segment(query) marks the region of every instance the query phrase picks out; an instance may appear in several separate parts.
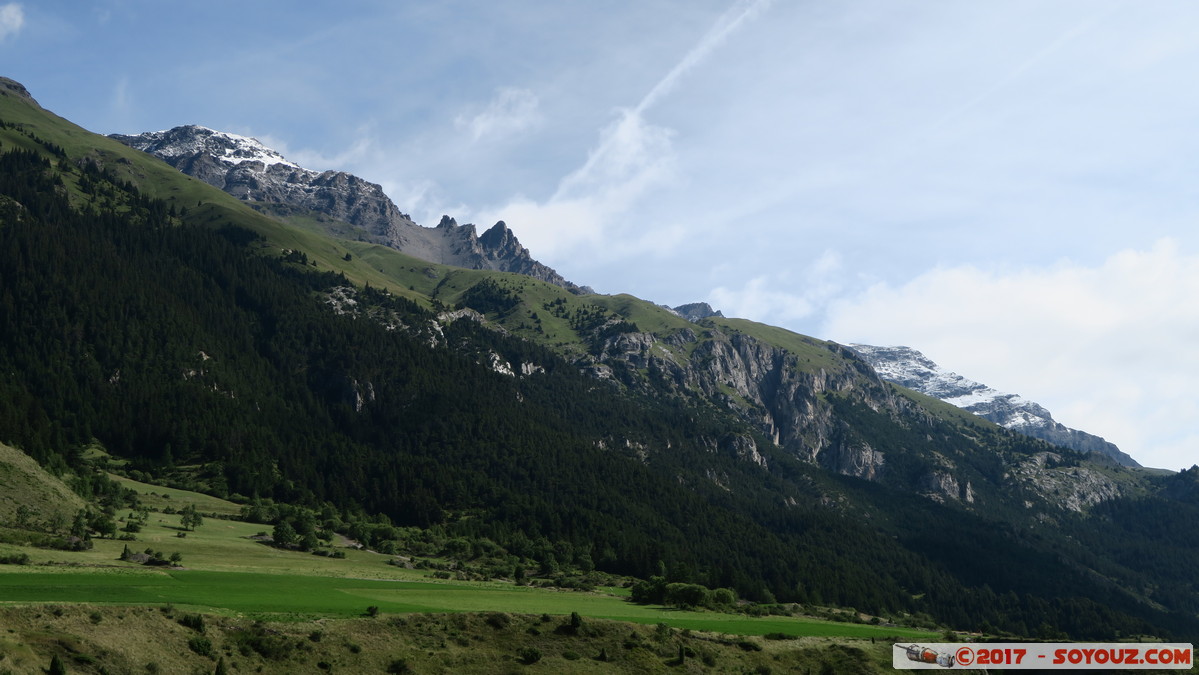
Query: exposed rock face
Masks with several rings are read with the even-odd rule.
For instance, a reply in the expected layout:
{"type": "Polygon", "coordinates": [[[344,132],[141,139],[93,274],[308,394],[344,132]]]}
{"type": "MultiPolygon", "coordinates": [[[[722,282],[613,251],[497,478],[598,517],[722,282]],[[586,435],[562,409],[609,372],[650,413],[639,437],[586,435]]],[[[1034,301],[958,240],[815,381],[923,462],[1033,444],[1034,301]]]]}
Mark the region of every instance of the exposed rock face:
{"type": "Polygon", "coordinates": [[[569,282],[548,266],[534,260],[502,221],[478,236],[472,224],[460,226],[451,218],[444,216],[436,228],[422,227],[398,209],[378,185],[341,171],[316,172],[296,165],[254,139],[191,125],[163,131],[129,135],[113,134],[112,138],[160,158],[177,169],[277,215],[308,211],[320,213],[338,222],[325,223],[331,235],[381,243],[423,260],[473,269],[489,269],[524,274],[583,294],[591,290],[569,282]]]}
{"type": "Polygon", "coordinates": [[[1014,394],[1004,393],[944,369],[918,351],[907,347],[884,347],[856,344],[850,346],[872,365],[884,379],[955,405],[1011,430],[1068,449],[1105,456],[1124,466],[1136,467],[1140,465],[1116,446],[1100,437],[1062,425],[1054,420],[1050,412],[1040,405],[1014,394]]]}
{"type": "Polygon", "coordinates": [[[968,481],[962,485],[951,472],[938,470],[925,475],[920,486],[925,496],[942,503],[948,500],[961,501],[972,504],[975,500],[972,484],[968,481]]]}
{"type": "MultiPolygon", "coordinates": [[[[874,480],[881,478],[887,464],[882,453],[853,438],[844,423],[837,418],[825,397],[826,393],[848,396],[875,409],[896,410],[905,406],[863,361],[840,346],[828,342],[827,347],[847,357],[841,370],[805,371],[793,354],[744,334],[708,328],[702,341],[693,330],[684,330],[662,339],[650,333],[625,333],[608,337],[593,362],[583,364],[585,372],[606,380],[627,369],[648,370],[652,377],[677,391],[695,393],[730,409],[752,424],[767,439],[786,452],[839,473],[874,480]]],[[[721,450],[767,469],[770,461],[749,438],[739,437],[723,440],[721,450]]]]}
{"type": "Polygon", "coordinates": [[[1123,496],[1119,484],[1098,471],[1082,466],[1058,466],[1063,458],[1055,453],[1045,452],[1036,454],[1017,466],[1009,473],[1009,477],[1032,488],[1051,502],[1066,510],[1080,512],[1101,502],[1123,496]]]}
{"type": "Polygon", "coordinates": [[[757,446],[753,439],[747,436],[737,435],[728,437],[721,442],[721,449],[725,452],[739,459],[752,462],[764,469],[768,469],[768,462],[764,456],[758,451],[757,446]]]}
{"type": "Polygon", "coordinates": [[[673,311],[680,316],[693,322],[712,317],[724,317],[720,310],[714,310],[707,302],[699,302],[681,305],[673,308],[673,311]]]}

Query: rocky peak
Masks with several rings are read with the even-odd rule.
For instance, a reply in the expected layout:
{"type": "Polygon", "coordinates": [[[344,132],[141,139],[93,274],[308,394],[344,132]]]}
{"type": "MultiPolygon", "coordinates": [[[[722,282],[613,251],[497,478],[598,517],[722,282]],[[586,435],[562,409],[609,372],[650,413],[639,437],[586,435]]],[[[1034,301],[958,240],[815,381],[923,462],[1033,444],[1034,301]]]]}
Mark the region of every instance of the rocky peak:
{"type": "Polygon", "coordinates": [[[114,135],[113,137],[139,150],[167,159],[193,156],[202,153],[230,166],[238,166],[245,162],[260,163],[259,171],[280,163],[297,170],[301,167],[283,158],[281,154],[267,147],[256,139],[219,131],[196,125],[187,125],[163,131],[145,133],[135,136],[114,135]]]}
{"type": "Polygon", "coordinates": [[[257,209],[283,217],[300,210],[320,213],[337,221],[325,224],[330,235],[383,244],[426,261],[475,269],[488,269],[525,274],[579,293],[592,291],[569,282],[552,269],[534,259],[502,221],[479,237],[473,224],[460,225],[451,216],[444,216],[435,228],[419,226],[386,196],[381,186],[340,170],[319,172],[300,167],[253,138],[217,131],[197,125],[186,125],[163,131],[129,135],[112,134],[117,141],[159,157],[184,173],[204,181],[254,205],[257,209]]]}
{"type": "Polygon", "coordinates": [[[493,250],[511,249],[515,247],[519,247],[519,243],[516,239],[515,235],[507,227],[504,221],[501,220],[483,233],[479,238],[480,242],[485,248],[493,250]]]}
{"type": "Polygon", "coordinates": [[[39,107],[41,107],[22,84],[6,77],[0,77],[0,94],[14,96],[28,101],[39,107]]]}
{"type": "Polygon", "coordinates": [[[1050,412],[1041,405],[1015,394],[1001,392],[943,368],[917,350],[904,346],[879,346],[852,344],[851,348],[873,367],[883,379],[936,398],[971,412],[1013,431],[1079,452],[1097,453],[1125,466],[1141,466],[1113,444],[1100,437],[1067,427],[1054,420],[1050,412]]]}
{"type": "Polygon", "coordinates": [[[673,311],[680,316],[694,322],[711,317],[721,317],[725,316],[718,310],[714,310],[707,302],[696,302],[682,305],[672,308],[673,311]]]}

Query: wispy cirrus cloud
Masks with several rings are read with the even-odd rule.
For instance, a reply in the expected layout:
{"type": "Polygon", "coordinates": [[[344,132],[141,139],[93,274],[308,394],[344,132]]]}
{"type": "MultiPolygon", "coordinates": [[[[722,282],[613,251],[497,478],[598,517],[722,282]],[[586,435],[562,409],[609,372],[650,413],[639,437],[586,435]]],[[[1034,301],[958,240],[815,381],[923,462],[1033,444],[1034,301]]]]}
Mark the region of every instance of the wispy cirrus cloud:
{"type": "Polygon", "coordinates": [[[536,126],[542,119],[539,107],[539,99],[533,92],[527,89],[505,87],[499,89],[483,110],[472,115],[462,114],[455,118],[455,127],[468,133],[474,141],[486,140],[506,137],[526,130],[536,126]]]}
{"type": "Polygon", "coordinates": [[[18,3],[10,3],[0,6],[0,43],[19,33],[23,27],[25,22],[24,11],[22,5],[18,3]]]}

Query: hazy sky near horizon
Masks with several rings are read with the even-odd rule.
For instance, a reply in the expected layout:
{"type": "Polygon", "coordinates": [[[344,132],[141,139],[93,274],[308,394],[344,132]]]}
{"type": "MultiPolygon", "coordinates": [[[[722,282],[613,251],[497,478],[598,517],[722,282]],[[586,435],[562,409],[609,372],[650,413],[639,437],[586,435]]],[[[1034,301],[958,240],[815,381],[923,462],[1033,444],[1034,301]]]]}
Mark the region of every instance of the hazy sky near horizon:
{"type": "Polygon", "coordinates": [[[193,123],[255,137],[308,168],[345,170],[381,184],[402,210],[428,226],[445,214],[486,227],[502,218],[536,257],[577,283],[670,305],[705,300],[724,312],[836,341],[910,345],[952,371],[1045,404],[1060,422],[1106,437],[1145,465],[1179,470],[1199,462],[1199,349],[1199,87],[1199,3],[1188,0],[1129,1],[732,0],[556,2],[394,1],[161,3],[150,0],[0,2],[0,74],[23,82],[43,106],[97,133],[135,133],[193,123]]]}

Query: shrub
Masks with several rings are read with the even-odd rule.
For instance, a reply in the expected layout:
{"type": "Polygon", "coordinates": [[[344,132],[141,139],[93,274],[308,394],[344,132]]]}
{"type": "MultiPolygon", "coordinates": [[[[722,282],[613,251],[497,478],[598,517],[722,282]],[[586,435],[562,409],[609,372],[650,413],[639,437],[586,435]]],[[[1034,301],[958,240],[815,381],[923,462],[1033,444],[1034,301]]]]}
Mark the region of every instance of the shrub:
{"type": "Polygon", "coordinates": [[[540,661],[542,657],[541,651],[535,647],[528,646],[520,649],[517,653],[520,662],[529,665],[540,661]]]}
{"type": "Polygon", "coordinates": [[[712,591],[712,602],[716,605],[732,605],[736,600],[736,596],[733,590],[728,588],[717,588],[712,591]]]}
{"type": "Polygon", "coordinates": [[[507,614],[499,612],[488,613],[485,621],[488,625],[498,630],[506,628],[510,625],[512,621],[511,617],[507,614]]]}
{"type": "Polygon", "coordinates": [[[663,601],[667,604],[683,607],[696,607],[709,606],[713,604],[710,592],[706,587],[697,584],[675,583],[666,584],[663,601]]]}
{"type": "Polygon", "coordinates": [[[209,657],[213,657],[213,649],[211,641],[207,637],[199,636],[192,636],[188,641],[188,647],[194,652],[202,656],[209,657]]]}
{"type": "Polygon", "coordinates": [[[267,660],[279,660],[286,659],[296,651],[297,643],[288,640],[284,637],[272,634],[265,629],[261,624],[256,623],[252,627],[231,631],[228,635],[229,640],[243,656],[250,656],[251,652],[256,652],[267,660]]]}
{"type": "Polygon", "coordinates": [[[204,633],[206,628],[203,616],[200,614],[185,614],[177,620],[183,626],[200,633],[204,633]]]}

